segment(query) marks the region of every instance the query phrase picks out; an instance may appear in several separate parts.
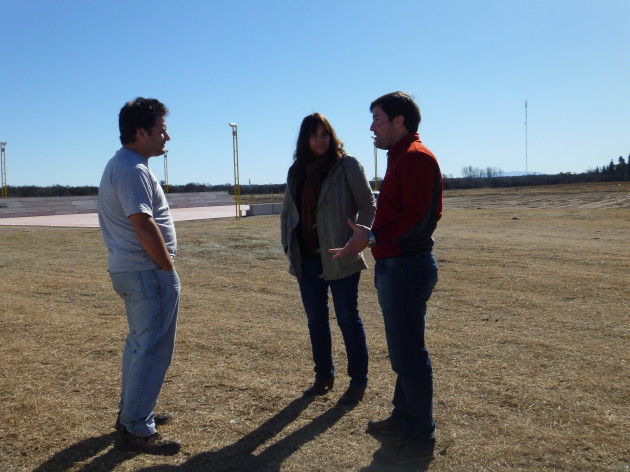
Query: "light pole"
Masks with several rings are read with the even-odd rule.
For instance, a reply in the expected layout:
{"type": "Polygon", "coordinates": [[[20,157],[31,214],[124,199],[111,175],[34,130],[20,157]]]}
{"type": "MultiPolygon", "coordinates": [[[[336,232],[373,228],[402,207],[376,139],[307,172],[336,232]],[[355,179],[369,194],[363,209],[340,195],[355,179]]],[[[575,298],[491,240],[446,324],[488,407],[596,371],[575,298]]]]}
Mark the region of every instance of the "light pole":
{"type": "Polygon", "coordinates": [[[240,177],[238,159],[238,137],[237,124],[233,123],[229,123],[229,125],[232,129],[233,144],[234,164],[234,194],[236,209],[236,220],[240,219],[240,177]]]}
{"type": "Polygon", "coordinates": [[[378,180],[377,161],[377,156],[376,137],[373,137],[374,144],[374,148],[375,176],[375,190],[378,190],[378,180]]]}
{"type": "Polygon", "coordinates": [[[168,174],[168,150],[164,150],[164,189],[165,193],[169,193],[168,174]]]}
{"type": "Polygon", "coordinates": [[[2,179],[2,198],[7,198],[8,194],[7,190],[6,173],[6,142],[0,142],[0,163],[2,179]]]}

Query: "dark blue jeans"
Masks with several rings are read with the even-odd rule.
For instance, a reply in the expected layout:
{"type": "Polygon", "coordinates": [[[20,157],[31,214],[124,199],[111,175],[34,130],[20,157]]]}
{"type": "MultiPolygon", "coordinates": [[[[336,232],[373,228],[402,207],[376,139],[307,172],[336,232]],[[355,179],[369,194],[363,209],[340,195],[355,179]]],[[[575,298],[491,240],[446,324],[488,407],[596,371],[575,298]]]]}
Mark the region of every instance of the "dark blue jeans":
{"type": "Polygon", "coordinates": [[[342,334],[346,350],[348,365],[348,374],[353,385],[367,385],[368,359],[367,343],[363,325],[358,309],[358,289],[360,277],[360,272],[341,279],[327,281],[323,279],[321,259],[304,258],[303,262],[302,275],[299,285],[302,300],[307,317],[312,349],[316,378],[326,378],[333,377],[335,373],[332,356],[332,338],[329,319],[328,292],[329,288],[332,295],[336,318],[342,334]]]}
{"type": "Polygon", "coordinates": [[[376,260],[375,267],[375,284],[384,320],[385,330],[392,369],[397,375],[393,401],[392,417],[401,423],[403,432],[403,439],[409,441],[434,439],[435,425],[432,410],[433,387],[431,362],[424,338],[426,308],[426,304],[438,279],[438,265],[433,252],[421,252],[376,260]]]}

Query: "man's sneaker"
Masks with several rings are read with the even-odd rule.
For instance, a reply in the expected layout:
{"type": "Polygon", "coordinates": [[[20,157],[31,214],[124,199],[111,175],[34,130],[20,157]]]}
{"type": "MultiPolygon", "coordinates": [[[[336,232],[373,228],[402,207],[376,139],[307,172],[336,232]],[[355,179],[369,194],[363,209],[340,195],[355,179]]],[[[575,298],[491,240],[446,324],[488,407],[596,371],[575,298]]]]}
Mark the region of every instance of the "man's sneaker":
{"type": "Polygon", "coordinates": [[[120,444],[121,448],[130,451],[158,455],[175,455],[181,450],[181,444],[177,441],[165,439],[157,432],[148,436],[139,436],[131,434],[123,427],[120,433],[120,444]]]}
{"type": "MultiPolygon", "coordinates": [[[[154,413],[154,421],[156,426],[160,426],[169,423],[172,419],[172,415],[167,412],[162,413],[154,413]]],[[[118,412],[117,418],[114,427],[115,430],[120,431],[124,428],[123,427],[120,421],[120,412],[118,412]]]]}
{"type": "Polygon", "coordinates": [[[400,423],[396,420],[391,417],[380,421],[369,421],[366,431],[367,433],[375,435],[398,435],[402,434],[402,429],[400,423]]]}
{"type": "Polygon", "coordinates": [[[435,458],[434,453],[435,441],[429,440],[425,441],[416,441],[412,442],[398,441],[392,445],[386,446],[376,451],[374,455],[375,460],[382,463],[398,465],[422,462],[429,462],[435,458]]]}

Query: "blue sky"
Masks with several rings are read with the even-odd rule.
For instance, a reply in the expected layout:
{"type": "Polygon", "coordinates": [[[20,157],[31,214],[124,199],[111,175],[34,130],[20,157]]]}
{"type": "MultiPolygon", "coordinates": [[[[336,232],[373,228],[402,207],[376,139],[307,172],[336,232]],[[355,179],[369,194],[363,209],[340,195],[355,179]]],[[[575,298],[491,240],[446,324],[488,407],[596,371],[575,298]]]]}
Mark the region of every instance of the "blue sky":
{"type": "MultiPolygon", "coordinates": [[[[397,90],[410,92],[422,108],[421,139],[438,156],[444,175],[458,177],[465,166],[500,168],[505,172],[525,169],[525,103],[528,99],[527,162],[529,172],[583,172],[630,153],[630,1],[626,0],[410,0],[232,1],[170,0],[0,0],[0,141],[6,141],[8,185],[97,185],[105,163],[119,147],[117,115],[124,102],[139,96],[159,98],[169,107],[168,179],[171,184],[233,182],[234,174],[230,121],[238,123],[240,184],[284,183],[302,117],[317,111],[328,117],[348,151],[362,161],[370,178],[374,176],[374,152],[371,137],[369,103],[380,95],[397,90]]],[[[163,159],[155,156],[150,163],[158,179],[163,178],[163,159]]],[[[385,152],[378,151],[378,170],[381,177],[386,164],[385,152]]]]}

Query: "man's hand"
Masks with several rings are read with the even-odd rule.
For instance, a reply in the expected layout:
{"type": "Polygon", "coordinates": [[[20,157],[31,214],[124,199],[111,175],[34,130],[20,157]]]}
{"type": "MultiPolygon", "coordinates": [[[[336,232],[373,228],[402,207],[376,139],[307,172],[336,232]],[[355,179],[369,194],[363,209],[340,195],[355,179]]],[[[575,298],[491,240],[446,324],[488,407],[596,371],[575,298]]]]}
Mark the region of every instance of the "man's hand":
{"type": "Polygon", "coordinates": [[[344,247],[340,248],[329,249],[328,252],[333,255],[332,259],[335,260],[340,258],[348,254],[358,254],[364,250],[368,245],[370,228],[355,223],[352,219],[348,218],[347,221],[348,225],[353,229],[353,234],[344,247]]]}

